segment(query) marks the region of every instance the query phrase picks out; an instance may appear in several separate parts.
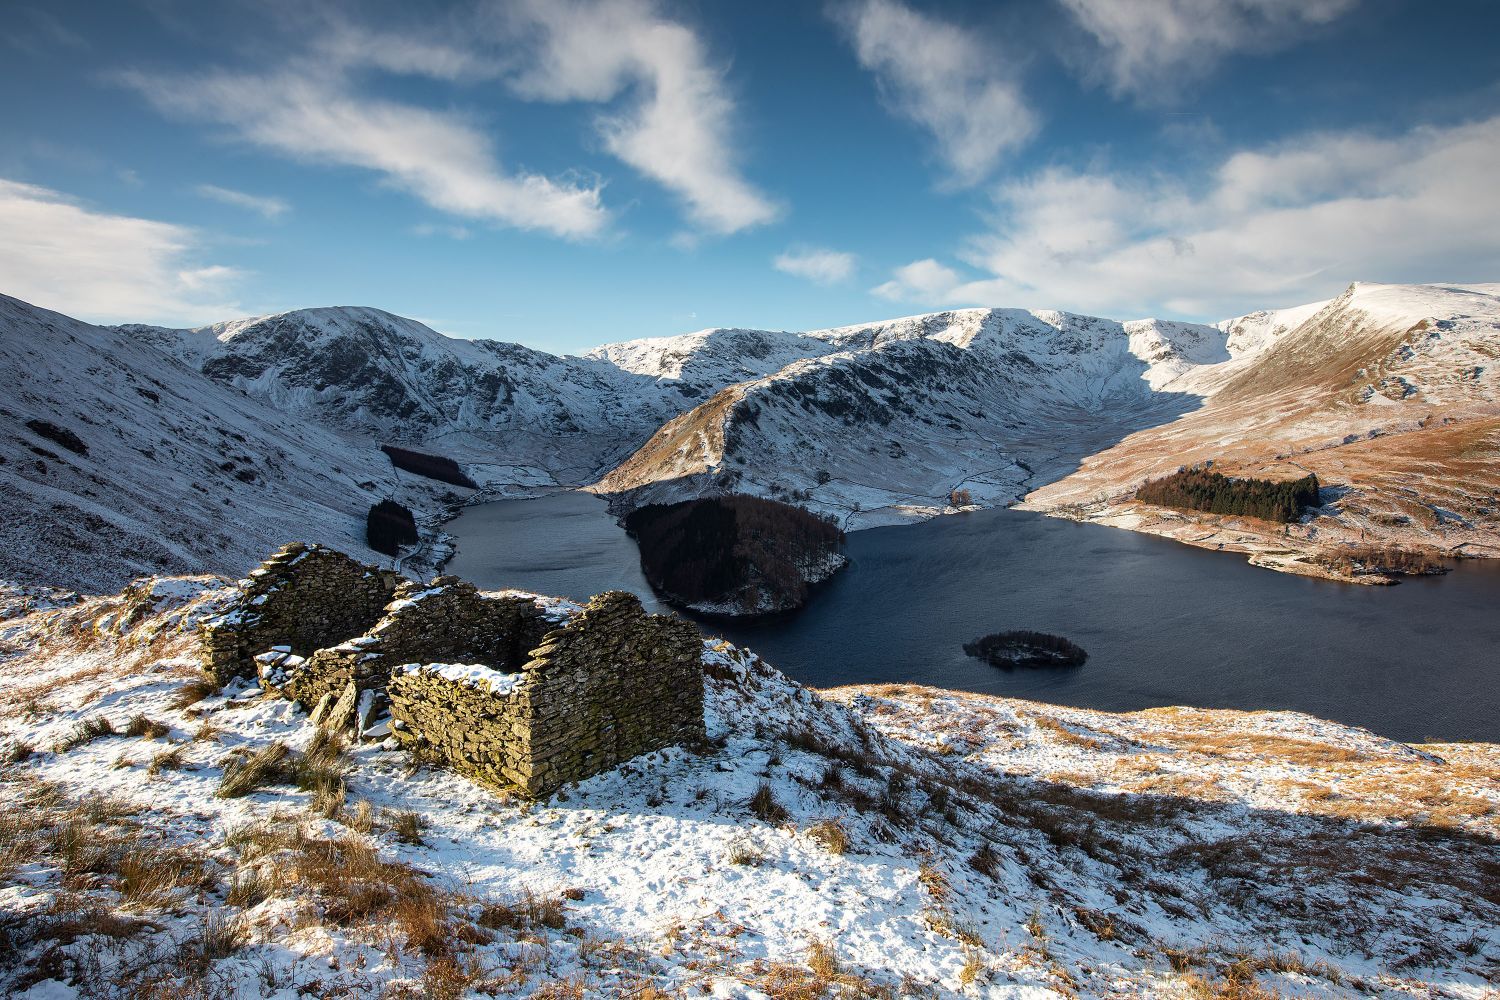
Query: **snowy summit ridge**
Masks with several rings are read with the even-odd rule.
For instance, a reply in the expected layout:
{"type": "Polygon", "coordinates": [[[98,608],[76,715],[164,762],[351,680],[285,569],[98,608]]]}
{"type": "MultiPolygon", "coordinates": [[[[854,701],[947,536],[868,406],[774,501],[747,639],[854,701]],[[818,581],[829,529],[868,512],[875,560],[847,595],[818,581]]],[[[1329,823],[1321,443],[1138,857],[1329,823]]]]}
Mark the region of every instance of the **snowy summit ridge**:
{"type": "MultiPolygon", "coordinates": [[[[0,368],[18,391],[0,414],[0,496],[23,514],[6,525],[0,578],[106,587],[151,570],[237,572],[289,532],[352,550],[363,547],[362,516],[377,499],[392,498],[417,511],[429,541],[449,506],[473,494],[394,470],[377,448],[390,443],[456,460],[488,496],[523,495],[540,487],[587,487],[627,505],[735,491],[792,501],[856,529],[979,506],[1016,504],[1184,538],[1201,536],[1202,518],[1167,523],[1123,503],[1143,480],[1196,460],[1282,477],[1295,467],[1357,455],[1325,470],[1345,492],[1316,537],[1341,542],[1364,537],[1479,556],[1500,551],[1492,467],[1456,461],[1471,437],[1490,443],[1500,306],[1494,286],[1363,285],[1326,302],[1250,314],[1211,326],[1150,319],[1124,322],[1049,310],[963,309],[807,332],[716,329],[602,346],[581,357],[556,356],[514,344],[450,339],[417,322],[365,307],[307,309],[187,330],[96,326],[0,297],[0,368]],[[1397,479],[1415,474],[1433,491],[1416,505],[1398,496],[1397,479]],[[1368,442],[1419,432],[1416,449],[1379,449],[1368,442]],[[62,448],[46,436],[85,443],[87,453],[62,448]],[[222,531],[226,514],[242,527],[222,531]]],[[[1309,534],[1292,561],[1307,570],[1320,545],[1309,534]]]]}

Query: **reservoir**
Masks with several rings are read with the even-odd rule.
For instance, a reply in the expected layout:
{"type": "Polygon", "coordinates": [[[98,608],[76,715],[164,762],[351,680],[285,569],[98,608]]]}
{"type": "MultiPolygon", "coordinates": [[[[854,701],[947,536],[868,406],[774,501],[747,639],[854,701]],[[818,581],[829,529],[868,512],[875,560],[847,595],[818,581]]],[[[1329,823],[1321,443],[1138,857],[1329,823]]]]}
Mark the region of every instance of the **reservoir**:
{"type": "MultiPolygon", "coordinates": [[[[795,614],[757,622],[700,621],[702,629],[754,650],[788,675],[812,686],[888,682],[915,683],[1113,711],[1170,705],[1293,710],[1354,725],[1406,742],[1500,738],[1500,563],[1468,562],[1446,576],[1409,579],[1397,587],[1365,587],[1287,575],[1250,566],[1243,555],[1206,551],[1152,536],[996,508],[848,535],[849,566],[815,592],[808,606],[795,614]],[[1065,636],[1090,652],[1080,669],[1004,671],[964,655],[961,644],[984,633],[1026,628],[1065,636]]],[[[582,599],[604,589],[626,589],[641,595],[652,610],[663,610],[640,572],[635,544],[591,494],[563,492],[535,499],[498,501],[469,508],[446,526],[459,547],[447,570],[486,589],[513,587],[582,599]]]]}

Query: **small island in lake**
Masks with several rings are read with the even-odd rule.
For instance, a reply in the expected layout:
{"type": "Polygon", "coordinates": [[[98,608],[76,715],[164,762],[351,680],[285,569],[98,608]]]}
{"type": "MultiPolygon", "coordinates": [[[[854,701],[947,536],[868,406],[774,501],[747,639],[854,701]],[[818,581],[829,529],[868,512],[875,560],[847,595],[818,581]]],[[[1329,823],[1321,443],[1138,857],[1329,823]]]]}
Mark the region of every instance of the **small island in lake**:
{"type": "Polygon", "coordinates": [[[724,495],[665,505],[651,504],[627,514],[623,524],[639,545],[642,569],[648,581],[667,601],[702,612],[735,616],[754,616],[796,609],[804,605],[811,585],[828,578],[847,562],[840,550],[845,536],[835,523],[797,507],[764,498],[742,495],[724,495]]]}
{"type": "Polygon", "coordinates": [[[994,666],[1007,667],[1081,666],[1087,659],[1087,652],[1067,639],[1056,635],[1024,630],[1016,630],[989,634],[964,644],[963,648],[968,655],[985,660],[994,666]]]}

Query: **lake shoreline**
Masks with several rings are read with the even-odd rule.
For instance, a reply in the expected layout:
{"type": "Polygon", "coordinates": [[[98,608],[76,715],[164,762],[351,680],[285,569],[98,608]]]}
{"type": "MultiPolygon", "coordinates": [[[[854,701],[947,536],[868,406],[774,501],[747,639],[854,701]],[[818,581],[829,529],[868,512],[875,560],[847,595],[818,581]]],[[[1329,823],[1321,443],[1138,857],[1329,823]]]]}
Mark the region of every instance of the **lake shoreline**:
{"type": "MultiPolygon", "coordinates": [[[[845,550],[851,564],[817,588],[812,600],[798,612],[745,621],[681,612],[705,630],[752,649],[801,682],[820,688],[859,683],[910,683],[1108,711],[1135,711],[1178,705],[1246,711],[1295,711],[1369,729],[1394,739],[1500,739],[1490,705],[1500,680],[1483,667],[1500,643],[1500,624],[1489,610],[1500,595],[1500,565],[1467,560],[1444,577],[1412,577],[1399,587],[1351,587],[1342,582],[1267,572],[1213,548],[1197,548],[1153,535],[997,507],[906,525],[850,531],[845,550]],[[1064,634],[1090,651],[1089,665],[1070,679],[1000,671],[963,655],[960,642],[977,634],[1011,627],[1064,634]]],[[[601,499],[583,491],[557,490],[532,500],[510,499],[468,508],[446,526],[458,548],[447,570],[487,588],[511,587],[585,598],[602,589],[629,589],[655,610],[669,611],[640,573],[638,554],[601,499]]]]}

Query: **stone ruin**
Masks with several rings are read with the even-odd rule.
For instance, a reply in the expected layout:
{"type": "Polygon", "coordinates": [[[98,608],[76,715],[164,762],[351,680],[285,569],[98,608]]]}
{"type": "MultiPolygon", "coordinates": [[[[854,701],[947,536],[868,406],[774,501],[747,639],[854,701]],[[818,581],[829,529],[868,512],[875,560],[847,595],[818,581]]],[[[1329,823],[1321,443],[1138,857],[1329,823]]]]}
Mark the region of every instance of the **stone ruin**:
{"type": "Polygon", "coordinates": [[[280,645],[299,657],[362,633],[379,621],[394,595],[399,578],[394,572],[362,564],[338,552],[321,546],[293,543],[282,547],[240,583],[245,597],[235,609],[206,623],[201,632],[201,662],[208,676],[221,685],[235,677],[255,675],[255,656],[280,645]]]}
{"type": "Polygon", "coordinates": [[[522,593],[485,593],[452,576],[418,584],[318,545],[294,543],[280,549],[244,582],[241,602],[202,626],[200,651],[204,669],[218,682],[253,676],[268,691],[299,702],[319,725],[380,737],[387,725],[373,723],[386,709],[390,712],[389,734],[415,755],[495,786],[539,797],[652,750],[704,738],[702,641],[693,625],[672,616],[647,615],[636,597],[624,592],[603,593],[575,612],[522,593]]]}

